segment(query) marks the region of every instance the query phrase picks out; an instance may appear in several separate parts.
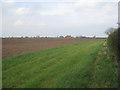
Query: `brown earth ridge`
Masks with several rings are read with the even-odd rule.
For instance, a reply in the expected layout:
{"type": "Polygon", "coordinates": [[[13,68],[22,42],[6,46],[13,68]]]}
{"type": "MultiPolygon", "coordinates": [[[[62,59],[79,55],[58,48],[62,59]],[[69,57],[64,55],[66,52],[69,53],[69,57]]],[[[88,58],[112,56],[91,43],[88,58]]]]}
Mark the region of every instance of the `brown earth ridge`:
{"type": "Polygon", "coordinates": [[[22,39],[2,39],[2,58],[4,58],[12,56],[17,56],[15,55],[21,54],[27,52],[35,51],[44,50],[49,48],[53,48],[61,46],[68,45],[80,42],[89,41],[94,41],[99,39],[89,39],[85,38],[77,39],[76,38],[72,39],[58,38],[37,38],[39,39],[31,38],[24,38],[22,39]]]}

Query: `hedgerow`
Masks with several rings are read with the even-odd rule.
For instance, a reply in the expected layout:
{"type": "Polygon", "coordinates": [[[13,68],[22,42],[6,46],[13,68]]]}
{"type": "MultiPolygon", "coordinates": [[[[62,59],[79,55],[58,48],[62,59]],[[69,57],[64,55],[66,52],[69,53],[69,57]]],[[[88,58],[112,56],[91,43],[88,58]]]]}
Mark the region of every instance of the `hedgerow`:
{"type": "Polygon", "coordinates": [[[120,47],[120,37],[119,39],[120,35],[120,28],[118,29],[117,29],[112,33],[108,36],[107,43],[109,50],[112,56],[116,58],[114,59],[118,59],[116,60],[120,61],[120,57],[119,59],[120,53],[120,49],[119,51],[120,47]]]}

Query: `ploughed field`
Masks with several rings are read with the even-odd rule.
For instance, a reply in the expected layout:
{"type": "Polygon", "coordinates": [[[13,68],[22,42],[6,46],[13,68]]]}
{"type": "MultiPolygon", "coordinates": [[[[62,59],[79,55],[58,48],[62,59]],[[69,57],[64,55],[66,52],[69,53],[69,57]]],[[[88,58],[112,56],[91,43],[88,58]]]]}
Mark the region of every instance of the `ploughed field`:
{"type": "Polygon", "coordinates": [[[55,38],[48,38],[34,39],[30,38],[32,39],[2,39],[2,57],[5,58],[11,56],[15,56],[19,54],[21,54],[25,52],[35,51],[44,50],[50,48],[52,48],[65,45],[73,44],[78,42],[89,41],[94,41],[97,39],[67,39],[63,38],[65,39],[55,38]]]}

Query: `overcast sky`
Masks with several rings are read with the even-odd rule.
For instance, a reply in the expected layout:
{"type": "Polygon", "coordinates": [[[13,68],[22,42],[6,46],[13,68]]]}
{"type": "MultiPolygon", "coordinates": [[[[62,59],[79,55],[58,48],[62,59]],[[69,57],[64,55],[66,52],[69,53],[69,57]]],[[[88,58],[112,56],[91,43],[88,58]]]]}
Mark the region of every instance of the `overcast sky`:
{"type": "Polygon", "coordinates": [[[63,36],[67,35],[78,36],[82,35],[89,36],[106,36],[104,33],[107,28],[112,27],[117,27],[118,15],[118,0],[71,0],[2,0],[0,7],[0,10],[2,7],[2,14],[0,13],[0,18],[1,16],[2,15],[2,23],[0,20],[0,24],[2,24],[2,35],[5,36],[38,36],[36,35],[43,36],[63,36]]]}

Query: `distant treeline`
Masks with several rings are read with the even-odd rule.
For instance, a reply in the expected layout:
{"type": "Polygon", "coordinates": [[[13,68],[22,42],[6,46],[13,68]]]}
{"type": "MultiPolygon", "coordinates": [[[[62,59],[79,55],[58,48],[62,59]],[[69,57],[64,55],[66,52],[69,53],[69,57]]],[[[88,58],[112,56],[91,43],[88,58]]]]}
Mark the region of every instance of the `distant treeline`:
{"type": "Polygon", "coordinates": [[[94,37],[84,36],[78,36],[74,37],[69,35],[65,36],[61,36],[53,37],[44,36],[46,37],[34,36],[27,36],[15,37],[10,36],[12,37],[0,37],[0,38],[5,39],[14,39],[19,38],[17,39],[28,38],[91,38],[102,39],[106,39],[106,37],[100,37],[92,36],[94,37]]]}

